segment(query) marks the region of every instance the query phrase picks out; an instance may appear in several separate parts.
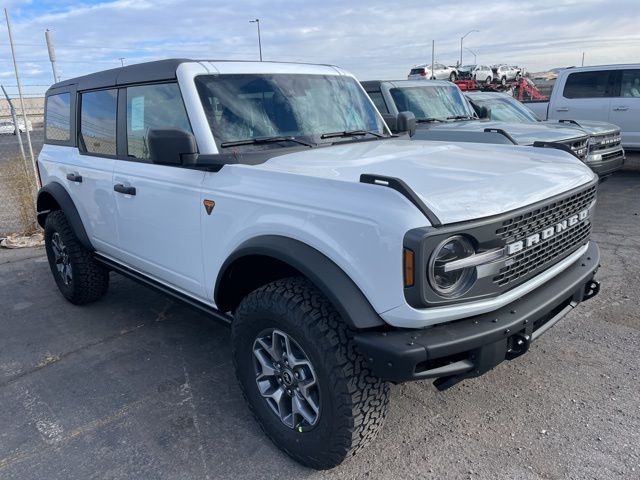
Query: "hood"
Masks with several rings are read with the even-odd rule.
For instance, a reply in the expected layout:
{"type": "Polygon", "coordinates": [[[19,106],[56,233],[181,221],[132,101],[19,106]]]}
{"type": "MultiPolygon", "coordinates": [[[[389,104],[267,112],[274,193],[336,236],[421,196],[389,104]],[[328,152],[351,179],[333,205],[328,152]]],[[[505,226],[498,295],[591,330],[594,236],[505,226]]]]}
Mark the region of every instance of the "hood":
{"type": "Polygon", "coordinates": [[[547,120],[539,123],[554,128],[564,128],[571,127],[582,130],[591,135],[601,135],[618,133],[620,129],[617,125],[607,122],[588,120],[577,120],[578,125],[572,123],[562,122],[555,120],[547,120]]]}
{"type": "MultiPolygon", "coordinates": [[[[360,142],[306,150],[275,157],[253,168],[358,183],[362,173],[375,174],[400,178],[405,181],[444,224],[452,223],[496,215],[528,205],[562,193],[592,180],[595,176],[588,167],[568,153],[552,149],[467,143],[455,144],[395,139],[360,142]]],[[[362,188],[385,188],[367,185],[362,188]]]]}
{"type": "MultiPolygon", "coordinates": [[[[537,123],[524,123],[474,120],[467,121],[458,121],[442,123],[418,124],[418,131],[424,127],[432,131],[453,132],[481,132],[488,128],[497,129],[501,129],[508,133],[519,145],[533,145],[534,141],[562,142],[586,136],[586,134],[578,130],[574,127],[551,126],[547,125],[543,122],[537,123]]],[[[419,139],[419,132],[415,137],[419,139]]]]}

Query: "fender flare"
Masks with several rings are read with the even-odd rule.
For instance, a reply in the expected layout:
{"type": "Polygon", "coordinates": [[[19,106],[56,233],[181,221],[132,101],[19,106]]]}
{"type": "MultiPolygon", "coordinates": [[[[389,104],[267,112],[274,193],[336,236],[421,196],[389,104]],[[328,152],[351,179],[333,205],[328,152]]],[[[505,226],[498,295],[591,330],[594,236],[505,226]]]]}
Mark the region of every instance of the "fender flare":
{"type": "Polygon", "coordinates": [[[221,287],[230,268],[235,261],[243,257],[254,255],[270,257],[285,263],[299,272],[307,278],[325,295],[348,325],[353,328],[360,329],[380,327],[385,325],[385,323],[353,280],[332,260],[314,248],[302,242],[287,237],[274,235],[266,235],[253,238],[243,243],[233,251],[219,270],[214,291],[214,297],[216,304],[220,304],[221,287]]]}
{"type": "Polygon", "coordinates": [[[53,182],[44,186],[38,191],[37,202],[37,217],[38,223],[43,229],[48,214],[53,210],[46,197],[51,196],[65,215],[75,235],[83,246],[91,252],[96,251],[90,241],[76,207],[68,192],[60,183],[53,182]]]}

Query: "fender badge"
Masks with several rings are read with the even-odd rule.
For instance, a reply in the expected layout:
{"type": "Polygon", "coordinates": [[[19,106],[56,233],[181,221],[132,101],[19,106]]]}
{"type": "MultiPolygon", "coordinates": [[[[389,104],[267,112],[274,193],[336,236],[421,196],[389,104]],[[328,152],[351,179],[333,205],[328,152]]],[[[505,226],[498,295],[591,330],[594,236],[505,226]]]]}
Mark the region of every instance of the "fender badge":
{"type": "Polygon", "coordinates": [[[203,204],[208,215],[211,215],[213,209],[215,205],[215,203],[213,200],[205,199],[203,202],[203,204]]]}

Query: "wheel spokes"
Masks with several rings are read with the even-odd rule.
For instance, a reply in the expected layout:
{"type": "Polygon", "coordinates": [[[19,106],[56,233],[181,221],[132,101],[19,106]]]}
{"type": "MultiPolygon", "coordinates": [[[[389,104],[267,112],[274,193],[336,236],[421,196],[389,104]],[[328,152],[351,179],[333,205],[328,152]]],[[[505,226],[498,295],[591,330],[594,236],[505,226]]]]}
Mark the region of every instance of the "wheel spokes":
{"type": "Polygon", "coordinates": [[[256,383],[260,393],[274,413],[278,415],[281,421],[290,428],[297,429],[306,426],[313,426],[318,420],[320,411],[319,392],[314,370],[310,361],[299,345],[287,334],[279,330],[273,329],[267,334],[256,338],[253,348],[256,383]]]}

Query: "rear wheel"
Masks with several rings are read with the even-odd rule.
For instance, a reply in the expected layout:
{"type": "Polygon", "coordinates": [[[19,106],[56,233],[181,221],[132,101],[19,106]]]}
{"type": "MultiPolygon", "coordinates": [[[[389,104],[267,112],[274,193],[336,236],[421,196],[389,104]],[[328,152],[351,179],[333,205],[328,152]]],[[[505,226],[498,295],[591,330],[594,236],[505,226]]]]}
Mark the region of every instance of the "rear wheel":
{"type": "Polygon", "coordinates": [[[506,86],[507,81],[506,76],[502,76],[504,77],[501,77],[501,84],[502,86],[506,86]]]}
{"type": "Polygon", "coordinates": [[[330,303],[313,285],[303,278],[288,278],[271,283],[249,294],[237,308],[232,326],[232,344],[235,367],[242,390],[251,410],[264,432],[276,445],[301,464],[316,469],[332,468],[361,449],[376,436],[384,420],[388,398],[388,384],[373,376],[355,347],[351,332],[330,303]]]}
{"type": "Polygon", "coordinates": [[[457,78],[455,72],[453,72],[451,73],[449,78],[451,82],[454,82],[456,79],[457,78]]]}
{"type": "Polygon", "coordinates": [[[45,248],[49,264],[57,286],[65,298],[72,303],[78,305],[89,303],[97,300],[103,296],[108,289],[109,281],[109,272],[105,267],[96,262],[91,253],[82,245],[73,232],[63,212],[58,210],[52,212],[47,216],[44,235],[45,239],[45,248]]]}
{"type": "Polygon", "coordinates": [[[488,86],[489,85],[492,83],[492,78],[491,76],[487,76],[486,80],[485,78],[485,82],[488,86]]]}

